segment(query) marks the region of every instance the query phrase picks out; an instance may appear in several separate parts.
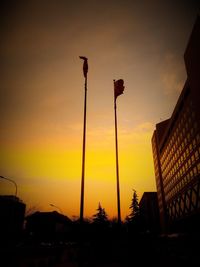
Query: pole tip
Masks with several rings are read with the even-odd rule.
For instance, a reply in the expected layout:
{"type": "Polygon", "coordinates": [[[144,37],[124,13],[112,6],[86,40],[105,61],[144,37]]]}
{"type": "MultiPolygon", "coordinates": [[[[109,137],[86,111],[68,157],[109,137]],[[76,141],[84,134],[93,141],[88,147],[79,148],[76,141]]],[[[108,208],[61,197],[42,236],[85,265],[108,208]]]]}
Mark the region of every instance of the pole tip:
{"type": "Polygon", "coordinates": [[[79,56],[79,58],[84,60],[88,60],[89,59],[83,56],[79,56]]]}

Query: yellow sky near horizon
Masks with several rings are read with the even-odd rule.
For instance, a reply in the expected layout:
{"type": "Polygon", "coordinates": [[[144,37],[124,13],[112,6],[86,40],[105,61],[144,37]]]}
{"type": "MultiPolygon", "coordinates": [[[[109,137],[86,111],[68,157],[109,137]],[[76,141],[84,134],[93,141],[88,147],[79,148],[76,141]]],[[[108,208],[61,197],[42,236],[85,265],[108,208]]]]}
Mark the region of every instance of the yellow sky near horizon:
{"type": "MultiPolygon", "coordinates": [[[[62,145],[64,141],[60,143],[55,139],[55,145],[42,145],[38,148],[34,143],[33,147],[27,146],[23,147],[19,146],[13,152],[13,148],[3,150],[4,157],[1,162],[6,171],[11,165],[13,170],[20,170],[20,176],[18,180],[18,192],[19,196],[24,196],[29,205],[37,207],[43,210],[53,210],[49,205],[52,202],[63,210],[70,216],[79,214],[81,163],[82,153],[80,147],[82,143],[72,145],[71,148],[62,145]],[[37,196],[33,201],[30,197],[37,196]]],[[[95,211],[100,201],[110,216],[111,217],[115,216],[116,210],[116,186],[114,129],[110,129],[106,132],[100,131],[94,131],[87,134],[86,166],[85,179],[85,204],[86,216],[90,217],[95,211]],[[101,134],[102,142],[97,141],[101,134]]],[[[129,207],[132,195],[132,188],[140,188],[137,195],[141,196],[144,191],[155,191],[155,183],[153,177],[153,166],[150,142],[153,126],[148,123],[139,126],[134,132],[119,131],[119,150],[121,197],[123,219],[129,212],[129,207]]],[[[6,181],[0,181],[4,186],[4,193],[8,192],[13,193],[13,187],[9,184],[6,185],[6,181]]]]}

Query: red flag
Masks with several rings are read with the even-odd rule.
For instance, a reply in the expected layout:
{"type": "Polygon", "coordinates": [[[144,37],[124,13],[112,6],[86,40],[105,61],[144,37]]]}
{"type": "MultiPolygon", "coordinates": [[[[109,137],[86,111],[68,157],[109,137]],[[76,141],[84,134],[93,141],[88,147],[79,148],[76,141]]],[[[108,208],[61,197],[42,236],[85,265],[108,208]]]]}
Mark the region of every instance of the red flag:
{"type": "Polygon", "coordinates": [[[116,81],[114,79],[114,92],[115,98],[116,100],[117,96],[121,95],[121,93],[122,95],[124,90],[125,86],[124,88],[124,83],[123,79],[120,79],[116,81]]]}
{"type": "Polygon", "coordinates": [[[80,59],[83,59],[84,60],[83,69],[83,73],[85,78],[86,78],[88,70],[88,61],[87,63],[88,59],[86,57],[80,56],[79,55],[80,59]]]}

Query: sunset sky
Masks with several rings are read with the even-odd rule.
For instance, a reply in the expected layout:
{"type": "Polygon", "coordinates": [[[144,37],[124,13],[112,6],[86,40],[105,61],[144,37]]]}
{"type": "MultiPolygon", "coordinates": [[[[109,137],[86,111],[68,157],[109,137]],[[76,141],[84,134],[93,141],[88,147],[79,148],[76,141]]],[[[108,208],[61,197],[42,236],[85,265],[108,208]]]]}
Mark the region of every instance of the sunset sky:
{"type": "MultiPolygon", "coordinates": [[[[27,209],[32,208],[43,211],[51,211],[55,209],[48,204],[54,204],[70,217],[79,215],[82,151],[84,92],[84,79],[82,69],[83,61],[79,59],[79,55],[88,57],[89,70],[88,75],[88,94],[86,152],[85,193],[85,203],[84,216],[89,217],[95,214],[99,201],[111,218],[117,215],[114,124],[113,91],[113,79],[124,79],[125,87],[124,94],[117,98],[120,181],[122,218],[129,214],[129,208],[132,196],[132,189],[136,190],[140,199],[144,191],[156,191],[151,145],[151,138],[156,123],[168,118],[171,114],[184,84],[186,77],[183,55],[200,6],[199,1],[126,0],[88,1],[51,0],[15,1],[1,1],[0,16],[1,23],[0,64],[0,175],[13,179],[18,184],[18,195],[27,205],[27,209]]],[[[13,184],[0,179],[0,194],[14,194],[13,184]]]]}

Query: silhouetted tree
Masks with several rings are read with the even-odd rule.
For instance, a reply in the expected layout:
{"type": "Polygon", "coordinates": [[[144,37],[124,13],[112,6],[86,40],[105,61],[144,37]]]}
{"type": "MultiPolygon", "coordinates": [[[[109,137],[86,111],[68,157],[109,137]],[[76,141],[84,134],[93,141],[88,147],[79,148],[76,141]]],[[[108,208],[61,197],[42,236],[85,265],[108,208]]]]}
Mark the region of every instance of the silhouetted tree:
{"type": "Polygon", "coordinates": [[[109,227],[109,223],[108,216],[104,208],[103,209],[100,203],[98,204],[97,213],[93,215],[92,232],[92,236],[95,246],[100,247],[98,246],[102,246],[102,243],[104,243],[108,236],[109,227]]]}
{"type": "Polygon", "coordinates": [[[100,202],[97,209],[97,213],[94,215],[93,216],[93,223],[98,224],[107,224],[108,222],[108,217],[107,213],[106,213],[104,208],[102,208],[100,202]]]}
{"type": "Polygon", "coordinates": [[[133,195],[130,207],[128,208],[131,209],[131,214],[130,212],[129,216],[126,217],[126,221],[128,222],[132,222],[133,221],[137,218],[139,217],[140,213],[138,198],[136,191],[133,188],[133,195]]]}

